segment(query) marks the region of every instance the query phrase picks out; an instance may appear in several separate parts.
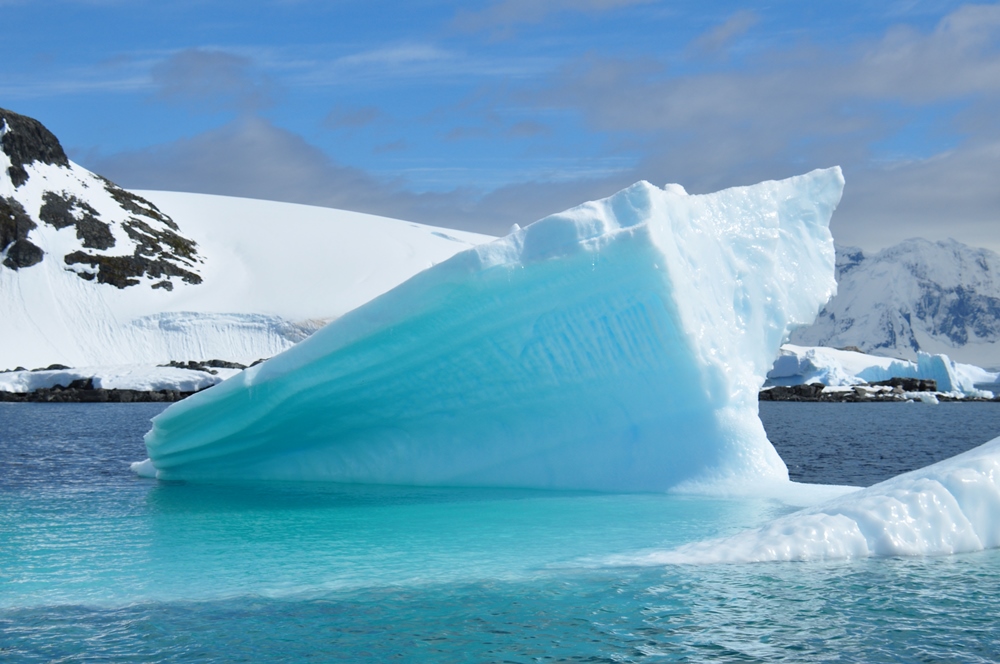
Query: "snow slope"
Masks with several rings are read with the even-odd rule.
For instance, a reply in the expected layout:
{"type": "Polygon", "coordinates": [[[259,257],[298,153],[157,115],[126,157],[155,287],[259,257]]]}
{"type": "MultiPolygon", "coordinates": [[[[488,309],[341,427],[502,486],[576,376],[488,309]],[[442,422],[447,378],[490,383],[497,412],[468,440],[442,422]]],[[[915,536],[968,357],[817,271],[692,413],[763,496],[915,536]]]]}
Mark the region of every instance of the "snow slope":
{"type": "Polygon", "coordinates": [[[384,292],[418,272],[468,247],[493,238],[357,213],[299,205],[195,194],[143,192],[141,196],[125,191],[66,159],[57,140],[35,121],[0,109],[0,338],[0,368],[41,367],[56,363],[72,366],[157,364],[172,360],[222,359],[244,363],[275,355],[305,338],[321,325],[384,292]]]}
{"type": "Polygon", "coordinates": [[[660,189],[642,181],[610,197],[540,220],[501,239],[462,252],[349,313],[281,355],[175,405],[156,418],[146,441],[151,460],[136,468],[166,478],[308,479],[376,483],[646,490],[711,483],[734,485],[787,481],[787,470],[768,440],[757,416],[757,393],[789,328],[812,320],[834,290],[834,251],[828,225],[844,184],[837,168],[702,196],[687,196],[678,185],[660,189]]]}
{"type": "Polygon", "coordinates": [[[815,324],[792,333],[791,342],[805,346],[857,347],[867,353],[916,360],[918,352],[947,355],[957,361],[1000,370],[1000,255],[988,250],[969,247],[956,241],[932,242],[921,239],[911,239],[872,255],[855,248],[838,248],[838,293],[820,314],[815,324]]]}

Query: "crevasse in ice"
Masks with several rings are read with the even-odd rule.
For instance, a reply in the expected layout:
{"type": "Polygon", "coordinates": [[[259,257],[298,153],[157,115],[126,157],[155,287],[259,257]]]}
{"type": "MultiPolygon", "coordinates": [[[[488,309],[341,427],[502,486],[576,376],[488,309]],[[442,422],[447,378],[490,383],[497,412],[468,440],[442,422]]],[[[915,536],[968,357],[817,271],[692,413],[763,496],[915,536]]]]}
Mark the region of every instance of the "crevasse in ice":
{"type": "Polygon", "coordinates": [[[163,478],[301,479],[367,483],[564,488],[607,490],[658,490],[701,484],[787,480],[787,470],[766,437],[757,415],[757,392],[790,327],[809,323],[834,291],[834,249],[828,225],[845,184],[839,167],[706,195],[688,195],[677,185],[659,188],[642,181],[610,197],[550,216],[493,242],[464,251],[347,314],[283,354],[173,406],[157,417],[145,441],[151,459],[139,468],[163,478]]]}

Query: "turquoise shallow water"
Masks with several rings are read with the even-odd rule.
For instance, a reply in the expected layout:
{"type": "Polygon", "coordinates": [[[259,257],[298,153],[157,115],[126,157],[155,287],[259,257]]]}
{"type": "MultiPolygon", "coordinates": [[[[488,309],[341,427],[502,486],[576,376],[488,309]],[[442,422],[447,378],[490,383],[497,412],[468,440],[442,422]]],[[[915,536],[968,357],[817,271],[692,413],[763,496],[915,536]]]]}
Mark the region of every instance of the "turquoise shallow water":
{"type": "MultiPolygon", "coordinates": [[[[992,629],[999,617],[1000,557],[995,551],[942,558],[871,560],[835,563],[690,566],[658,568],[614,567],[606,559],[730,533],[790,511],[779,503],[661,496],[296,484],[201,485],[143,480],[130,474],[127,463],[142,457],[141,437],[158,405],[0,405],[0,661],[776,661],[994,661],[1000,658],[1000,637],[992,629]]],[[[783,404],[762,414],[793,472],[818,472],[830,483],[867,473],[892,473],[922,457],[919,434],[962,423],[967,448],[1000,421],[1000,410],[972,403],[953,410],[889,411],[898,404],[816,412],[806,404],[783,404]],[[866,464],[855,439],[816,440],[811,456],[806,439],[811,417],[827,437],[840,416],[842,430],[856,432],[862,419],[893,421],[898,450],[882,439],[866,464]],[[856,452],[817,463],[838,441],[856,452]]],[[[941,440],[927,444],[928,454],[950,456],[941,440]]]]}

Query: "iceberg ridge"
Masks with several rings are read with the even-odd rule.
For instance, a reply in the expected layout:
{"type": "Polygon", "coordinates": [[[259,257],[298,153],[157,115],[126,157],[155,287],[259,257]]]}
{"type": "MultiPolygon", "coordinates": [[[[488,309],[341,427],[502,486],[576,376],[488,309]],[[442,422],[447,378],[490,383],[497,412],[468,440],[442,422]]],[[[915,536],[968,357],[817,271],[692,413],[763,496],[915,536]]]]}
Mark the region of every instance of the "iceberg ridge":
{"type": "Polygon", "coordinates": [[[642,181],[614,195],[541,220],[490,243],[463,251],[338,319],[283,354],[173,406],[156,418],[145,442],[158,478],[323,479],[341,482],[663,491],[687,483],[787,480],[787,470],[768,440],[757,416],[757,392],[791,327],[808,324],[835,290],[833,241],[827,228],[844,186],[839,167],[781,180],[689,197],[679,186],[664,190],[642,181]]]}

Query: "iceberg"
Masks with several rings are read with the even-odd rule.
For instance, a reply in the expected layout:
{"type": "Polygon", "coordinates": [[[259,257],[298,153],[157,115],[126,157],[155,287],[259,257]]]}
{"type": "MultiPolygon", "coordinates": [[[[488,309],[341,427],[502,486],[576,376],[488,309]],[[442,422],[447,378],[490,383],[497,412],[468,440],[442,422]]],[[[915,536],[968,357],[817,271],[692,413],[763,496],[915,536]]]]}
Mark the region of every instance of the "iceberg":
{"type": "Polygon", "coordinates": [[[811,323],[835,291],[833,243],[828,226],[845,184],[839,167],[795,177],[703,195],[688,195],[678,184],[660,188],[642,181],[616,194],[537,221],[498,240],[463,251],[341,317],[291,349],[216,386],[173,405],[156,418],[145,440],[150,459],[136,468],[164,479],[262,479],[422,485],[647,491],[787,482],[787,469],[769,441],[757,416],[757,393],[791,328],[811,323]]]}
{"type": "Polygon", "coordinates": [[[1000,520],[996,519],[1000,504],[1000,437],[981,446],[939,462],[777,519],[764,527],[724,538],[686,545],[674,550],[615,562],[629,564],[674,564],[825,560],[891,556],[940,555],[971,552],[1000,546],[1000,520]]]}
{"type": "Polygon", "coordinates": [[[957,396],[992,398],[993,394],[985,388],[995,385],[1000,379],[1000,373],[989,371],[973,365],[954,362],[946,355],[917,352],[917,362],[871,355],[855,351],[821,347],[805,347],[785,343],[767,376],[766,385],[797,385],[818,382],[828,386],[850,386],[888,380],[895,377],[935,380],[939,391],[957,396]]]}

